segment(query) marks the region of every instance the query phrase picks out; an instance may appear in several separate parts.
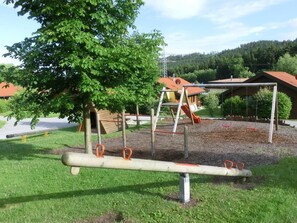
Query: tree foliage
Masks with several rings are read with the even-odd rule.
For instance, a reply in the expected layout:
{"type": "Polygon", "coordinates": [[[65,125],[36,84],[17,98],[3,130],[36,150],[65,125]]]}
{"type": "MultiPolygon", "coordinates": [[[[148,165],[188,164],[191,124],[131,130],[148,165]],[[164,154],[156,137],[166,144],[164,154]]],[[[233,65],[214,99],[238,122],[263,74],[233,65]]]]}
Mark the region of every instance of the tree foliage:
{"type": "Polygon", "coordinates": [[[286,54],[280,57],[277,62],[275,66],[275,70],[282,71],[286,72],[290,74],[295,75],[297,74],[297,55],[293,56],[292,56],[288,53],[286,53],[286,54]]]}
{"type": "MultiPolygon", "coordinates": [[[[69,117],[69,121],[80,121],[83,110],[94,105],[99,109],[109,109],[113,111],[121,111],[128,103],[136,103],[143,104],[150,101],[156,90],[155,83],[159,73],[158,63],[159,47],[163,42],[161,35],[157,30],[147,34],[134,33],[130,35],[127,29],[134,30],[133,24],[138,12],[139,7],[144,3],[140,0],[131,1],[119,0],[89,0],[83,1],[79,0],[69,1],[53,0],[29,1],[21,0],[15,1],[7,0],[6,3],[14,3],[14,7],[19,9],[19,15],[26,15],[40,23],[40,27],[32,37],[26,39],[7,48],[9,52],[8,55],[22,61],[18,75],[21,85],[26,89],[23,95],[22,101],[26,109],[31,109],[35,120],[41,115],[46,115],[50,112],[60,113],[60,117],[69,117]]],[[[22,112],[15,112],[17,119],[22,119],[22,112]]]]}
{"type": "Polygon", "coordinates": [[[261,41],[244,44],[237,48],[215,53],[203,54],[197,53],[186,55],[171,56],[167,58],[170,61],[176,61],[173,63],[168,63],[168,74],[170,75],[174,74],[178,76],[182,74],[193,73],[201,70],[205,70],[209,69],[216,70],[216,74],[215,79],[221,79],[230,78],[231,74],[234,77],[250,77],[255,74],[264,70],[273,70],[280,57],[288,53],[293,57],[297,55],[297,39],[293,41],[261,41]]]}

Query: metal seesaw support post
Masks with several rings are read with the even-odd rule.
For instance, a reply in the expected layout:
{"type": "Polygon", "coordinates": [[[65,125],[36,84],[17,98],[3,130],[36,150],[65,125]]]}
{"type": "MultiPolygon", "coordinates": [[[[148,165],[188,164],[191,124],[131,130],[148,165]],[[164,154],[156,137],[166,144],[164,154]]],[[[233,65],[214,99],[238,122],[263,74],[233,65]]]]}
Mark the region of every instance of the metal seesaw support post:
{"type": "Polygon", "coordinates": [[[186,203],[190,201],[190,178],[188,173],[182,173],[180,174],[179,183],[179,198],[182,203],[186,203]]]}

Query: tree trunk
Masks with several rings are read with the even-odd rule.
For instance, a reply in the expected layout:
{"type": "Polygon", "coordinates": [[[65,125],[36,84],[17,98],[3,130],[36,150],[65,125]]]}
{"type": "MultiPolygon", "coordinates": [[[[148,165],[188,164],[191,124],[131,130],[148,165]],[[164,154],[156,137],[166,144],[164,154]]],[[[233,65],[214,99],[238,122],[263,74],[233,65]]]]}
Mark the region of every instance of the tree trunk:
{"type": "Polygon", "coordinates": [[[85,152],[89,154],[92,154],[92,147],[91,132],[91,128],[90,111],[89,106],[86,105],[84,109],[84,114],[83,112],[84,120],[84,130],[85,148],[85,152]]]}

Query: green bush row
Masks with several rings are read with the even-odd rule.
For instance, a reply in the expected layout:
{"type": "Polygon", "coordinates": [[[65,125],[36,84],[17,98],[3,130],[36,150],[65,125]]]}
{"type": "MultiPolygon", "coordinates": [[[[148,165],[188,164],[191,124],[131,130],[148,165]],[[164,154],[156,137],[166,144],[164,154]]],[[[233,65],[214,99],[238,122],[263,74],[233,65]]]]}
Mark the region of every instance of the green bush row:
{"type": "MultiPolygon", "coordinates": [[[[227,99],[223,102],[221,106],[222,110],[222,114],[225,116],[231,115],[248,116],[256,116],[259,118],[270,118],[271,112],[271,106],[272,102],[273,94],[269,89],[263,88],[254,95],[248,97],[244,99],[237,96],[232,97],[227,99]]],[[[280,119],[288,119],[292,108],[292,103],[289,97],[285,93],[279,92],[277,93],[278,103],[278,115],[280,119]]]]}

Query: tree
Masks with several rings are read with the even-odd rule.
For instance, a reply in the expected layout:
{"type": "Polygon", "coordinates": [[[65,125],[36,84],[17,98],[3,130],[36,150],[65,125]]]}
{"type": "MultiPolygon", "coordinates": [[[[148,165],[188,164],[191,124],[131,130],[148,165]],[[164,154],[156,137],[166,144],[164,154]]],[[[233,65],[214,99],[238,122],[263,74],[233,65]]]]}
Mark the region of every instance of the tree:
{"type": "Polygon", "coordinates": [[[19,72],[19,68],[15,66],[12,64],[0,64],[0,82],[4,82],[11,83],[15,85],[20,85],[19,83],[21,82],[19,72]]]}
{"type": "Polygon", "coordinates": [[[216,70],[212,69],[202,69],[204,70],[199,70],[195,71],[195,73],[197,77],[197,81],[200,83],[207,83],[209,81],[215,80],[216,78],[216,70]]]}
{"type": "Polygon", "coordinates": [[[280,57],[275,66],[275,70],[282,71],[286,72],[290,74],[295,75],[297,74],[297,54],[296,56],[292,56],[288,53],[287,53],[280,57]]]}
{"type": "MultiPolygon", "coordinates": [[[[61,117],[68,117],[70,121],[81,121],[82,116],[84,120],[86,149],[88,153],[92,153],[90,122],[90,109],[94,106],[98,109],[108,109],[114,111],[120,111],[129,103],[144,103],[151,98],[155,90],[154,86],[159,73],[158,62],[160,46],[164,43],[160,33],[155,31],[149,34],[140,34],[136,32],[129,36],[128,29],[135,30],[134,21],[137,15],[139,7],[144,3],[140,0],[129,1],[123,0],[74,0],[70,1],[64,0],[6,0],[6,4],[13,3],[15,8],[19,9],[18,15],[26,15],[40,23],[40,27],[33,36],[6,48],[10,51],[7,55],[15,58],[21,61],[19,73],[21,84],[25,89],[23,101],[34,115],[32,121],[33,125],[42,114],[47,115],[51,112],[59,112],[61,117]]],[[[21,113],[16,111],[15,114],[18,120],[22,118],[21,113]]]]}
{"type": "Polygon", "coordinates": [[[185,73],[187,74],[183,74],[179,75],[180,77],[186,80],[191,83],[194,83],[197,79],[197,75],[196,77],[195,73],[185,73]]]}

